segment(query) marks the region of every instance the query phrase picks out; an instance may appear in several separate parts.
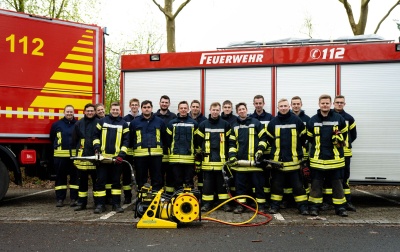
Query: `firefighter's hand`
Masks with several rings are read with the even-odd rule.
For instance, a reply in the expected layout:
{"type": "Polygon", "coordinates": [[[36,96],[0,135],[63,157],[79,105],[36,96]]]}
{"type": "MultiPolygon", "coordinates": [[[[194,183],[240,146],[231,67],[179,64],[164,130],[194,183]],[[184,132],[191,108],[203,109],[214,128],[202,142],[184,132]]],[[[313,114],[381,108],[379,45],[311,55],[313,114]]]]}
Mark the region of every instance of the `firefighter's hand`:
{"type": "Polygon", "coordinates": [[[236,161],[238,161],[236,157],[231,157],[229,160],[229,165],[232,166],[237,166],[238,164],[238,162],[236,161]]]}
{"type": "Polygon", "coordinates": [[[258,150],[255,154],[255,162],[258,163],[261,161],[261,158],[263,154],[263,151],[262,150],[258,150]]]}
{"type": "Polygon", "coordinates": [[[118,156],[115,158],[115,163],[118,164],[122,164],[124,159],[122,157],[118,156]]]}

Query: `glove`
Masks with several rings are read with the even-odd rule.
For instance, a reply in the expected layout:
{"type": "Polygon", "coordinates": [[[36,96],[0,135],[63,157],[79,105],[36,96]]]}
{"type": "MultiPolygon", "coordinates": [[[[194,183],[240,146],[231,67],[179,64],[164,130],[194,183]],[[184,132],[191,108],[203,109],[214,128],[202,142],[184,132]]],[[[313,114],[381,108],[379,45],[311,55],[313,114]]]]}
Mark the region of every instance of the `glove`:
{"type": "Polygon", "coordinates": [[[258,163],[261,161],[261,158],[263,154],[263,151],[262,150],[258,150],[255,154],[255,162],[258,163]]]}
{"type": "Polygon", "coordinates": [[[311,172],[309,168],[309,161],[307,160],[301,162],[301,170],[303,177],[306,181],[310,181],[311,179],[311,172]]]}
{"type": "Polygon", "coordinates": [[[122,157],[118,156],[115,158],[115,163],[118,164],[122,164],[124,159],[122,157]]]}
{"type": "Polygon", "coordinates": [[[229,160],[230,167],[231,166],[237,166],[238,165],[237,158],[235,157],[231,157],[229,160]]]}
{"type": "Polygon", "coordinates": [[[339,148],[345,146],[345,144],[342,133],[336,128],[334,128],[332,138],[332,143],[338,147],[339,148]]]}

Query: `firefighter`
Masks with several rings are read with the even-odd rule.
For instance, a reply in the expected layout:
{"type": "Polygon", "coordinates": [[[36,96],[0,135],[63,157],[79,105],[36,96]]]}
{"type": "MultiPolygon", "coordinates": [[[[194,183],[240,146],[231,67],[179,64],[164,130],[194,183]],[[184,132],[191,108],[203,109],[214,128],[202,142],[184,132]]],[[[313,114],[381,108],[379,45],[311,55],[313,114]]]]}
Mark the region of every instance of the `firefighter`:
{"type": "Polygon", "coordinates": [[[167,127],[167,143],[170,149],[169,161],[171,165],[172,169],[175,190],[182,188],[184,183],[186,187],[194,188],[193,178],[195,173],[194,168],[194,155],[197,148],[197,144],[194,140],[194,136],[198,126],[197,122],[188,116],[189,105],[187,101],[181,101],[178,105],[178,110],[179,112],[176,118],[170,121],[167,127]]]}
{"type": "Polygon", "coordinates": [[[100,153],[107,158],[115,158],[115,163],[109,164],[102,163],[97,166],[97,179],[94,190],[97,193],[93,196],[97,197],[97,205],[94,211],[97,214],[105,211],[105,205],[106,189],[105,187],[107,180],[108,171],[111,171],[111,180],[112,184],[111,188],[112,204],[112,210],[118,213],[124,212],[124,209],[120,206],[121,200],[121,184],[120,179],[122,171],[122,165],[123,161],[126,156],[127,149],[129,145],[129,130],[127,122],[124,121],[120,115],[120,104],[116,102],[111,103],[110,114],[101,119],[97,124],[94,134],[94,140],[93,142],[95,153],[100,153]]]}
{"type": "MultiPolygon", "coordinates": [[[[269,113],[264,110],[265,102],[264,97],[261,95],[255,95],[253,99],[253,104],[255,108],[255,111],[249,116],[258,120],[259,120],[264,127],[266,133],[267,129],[268,124],[274,117],[269,113]]],[[[266,195],[267,199],[266,205],[267,204],[270,197],[270,192],[271,188],[270,182],[271,172],[269,169],[265,169],[263,172],[265,176],[265,180],[264,191],[266,195]]],[[[268,158],[270,154],[271,150],[271,146],[267,146],[263,154],[264,154],[264,158],[268,158]]],[[[254,193],[254,188],[253,191],[254,193]]]]}
{"type": "Polygon", "coordinates": [[[271,152],[270,159],[274,161],[281,162],[283,166],[282,170],[274,169],[271,172],[271,205],[269,213],[274,214],[278,213],[284,193],[284,187],[287,181],[293,190],[294,198],[301,215],[308,215],[307,195],[302,182],[299,171],[301,162],[303,157],[303,151],[302,149],[307,137],[306,128],[301,119],[294,114],[290,112],[290,107],[287,99],[280,99],[278,102],[278,116],[271,120],[267,128],[267,137],[271,147],[271,152]]]}
{"type": "MultiPolygon", "coordinates": [[[[236,171],[235,181],[236,193],[238,195],[247,195],[247,186],[249,182],[251,186],[255,188],[255,194],[256,200],[259,206],[259,211],[266,212],[266,202],[265,193],[263,187],[265,183],[265,178],[262,174],[263,170],[262,168],[252,166],[246,167],[241,167],[237,166],[237,161],[242,160],[255,161],[255,158],[261,158],[267,146],[266,139],[266,133],[262,124],[254,118],[247,116],[247,107],[246,103],[242,102],[236,105],[236,111],[238,115],[237,122],[232,126],[229,142],[229,160],[233,169],[236,171]]],[[[238,204],[234,210],[234,214],[241,214],[244,210],[242,205],[238,204]]],[[[238,202],[245,203],[246,199],[238,199],[238,202]]]]}
{"type": "Polygon", "coordinates": [[[352,143],[356,140],[357,136],[356,123],[354,117],[347,113],[344,109],[346,104],[344,95],[337,95],[334,100],[334,108],[335,112],[339,113],[345,120],[348,128],[348,132],[347,136],[344,141],[345,141],[344,149],[345,165],[344,171],[343,184],[344,192],[346,200],[346,209],[350,211],[357,211],[351,200],[351,193],[349,184],[350,170],[350,160],[352,156],[352,143]]]}
{"type": "Polygon", "coordinates": [[[336,113],[331,109],[332,101],[330,95],[321,95],[319,98],[319,106],[320,108],[307,124],[307,133],[309,141],[311,145],[309,156],[311,175],[311,189],[309,197],[310,211],[310,215],[314,216],[318,216],[320,207],[323,201],[322,191],[324,179],[329,179],[332,186],[332,198],[335,209],[335,213],[340,216],[344,217],[348,216],[345,206],[346,200],[344,195],[342,182],[343,178],[343,171],[345,164],[343,145],[346,138],[348,129],[345,121],[343,117],[336,113]]]}
{"type": "Polygon", "coordinates": [[[105,116],[105,109],[103,104],[101,103],[97,103],[95,106],[96,117],[99,119],[104,118],[105,116]]]}
{"type": "MultiPolygon", "coordinates": [[[[201,167],[203,175],[203,189],[202,200],[204,204],[201,209],[201,211],[207,212],[212,209],[215,193],[220,201],[224,201],[230,198],[224,186],[224,179],[222,173],[223,166],[228,157],[229,137],[231,131],[230,124],[226,121],[222,119],[220,115],[221,107],[220,103],[215,102],[210,105],[210,114],[208,119],[199,124],[199,127],[197,131],[198,141],[201,148],[200,159],[202,162],[201,167]]],[[[223,209],[226,212],[230,212],[234,209],[228,204],[224,204],[223,209]]]]}
{"type": "MultiPolygon", "coordinates": [[[[84,117],[78,121],[75,125],[72,137],[71,149],[74,156],[84,157],[87,156],[92,156],[95,154],[93,146],[93,134],[97,123],[99,119],[96,117],[95,110],[95,105],[89,103],[85,105],[84,110],[84,117]]],[[[88,180],[90,175],[93,186],[97,178],[96,171],[96,165],[89,161],[75,160],[74,163],[78,169],[79,185],[78,200],[77,207],[73,210],[78,211],[86,209],[88,196],[88,180]]],[[[95,200],[95,207],[97,203],[95,200]]],[[[95,195],[98,192],[94,192],[95,195]]]]}
{"type": "MultiPolygon", "coordinates": [[[[163,149],[164,147],[163,153],[164,153],[162,161],[162,173],[163,183],[165,186],[165,190],[167,194],[171,194],[174,192],[173,181],[173,177],[172,170],[169,163],[169,155],[170,151],[168,146],[164,144],[163,149]]],[[[155,115],[163,120],[166,126],[167,126],[169,122],[173,119],[177,118],[176,114],[170,111],[169,108],[170,104],[170,100],[169,96],[163,94],[160,98],[159,102],[160,110],[159,108],[155,114],[155,115]]]]}
{"type": "MultiPolygon", "coordinates": [[[[122,167],[122,186],[124,194],[124,200],[123,204],[130,204],[132,201],[132,189],[131,185],[132,181],[131,170],[129,166],[129,165],[124,163],[122,167]]],[[[133,98],[129,100],[130,113],[123,117],[123,121],[124,119],[128,124],[129,125],[134,119],[139,117],[140,115],[139,109],[140,103],[138,99],[137,98],[133,98]]],[[[126,159],[132,166],[134,161],[133,155],[133,151],[132,148],[128,148],[126,159]]]]}
{"type": "MultiPolygon", "coordinates": [[[[201,112],[200,105],[201,107],[200,101],[196,100],[193,100],[190,105],[190,109],[189,116],[190,117],[196,121],[199,124],[207,119],[201,112]]],[[[201,192],[202,192],[203,184],[203,173],[202,173],[200,168],[196,168],[198,169],[195,169],[197,178],[197,186],[200,191],[201,192]]]]}
{"type": "Polygon", "coordinates": [[[148,178],[148,174],[150,174],[151,184],[153,190],[158,191],[163,188],[162,167],[163,147],[166,142],[166,127],[162,119],[154,115],[152,111],[153,107],[152,102],[148,100],[144,100],[141,104],[142,115],[130,123],[129,129],[130,133],[130,146],[132,147],[134,154],[134,161],[137,174],[137,182],[139,190],[145,183],[146,185],[148,178]]]}
{"type": "Polygon", "coordinates": [[[70,158],[71,154],[70,149],[72,133],[76,122],[74,115],[74,107],[71,105],[66,105],[64,109],[64,118],[54,123],[53,124],[50,131],[50,139],[53,144],[54,154],[54,164],[56,175],[55,184],[56,202],[56,207],[63,207],[67,192],[67,187],[68,174],[70,177],[69,183],[70,195],[70,206],[75,208],[78,197],[78,185],[77,170],[70,158]]]}

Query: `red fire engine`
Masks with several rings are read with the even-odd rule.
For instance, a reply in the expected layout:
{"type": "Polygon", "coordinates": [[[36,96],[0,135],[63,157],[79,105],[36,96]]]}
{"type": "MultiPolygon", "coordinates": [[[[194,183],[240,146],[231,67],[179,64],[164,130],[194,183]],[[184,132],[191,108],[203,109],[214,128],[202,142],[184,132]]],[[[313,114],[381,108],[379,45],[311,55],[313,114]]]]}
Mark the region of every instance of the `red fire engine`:
{"type": "Polygon", "coordinates": [[[70,104],[74,106],[77,113],[81,114],[85,104],[102,102],[103,84],[103,30],[97,26],[49,19],[8,11],[0,10],[0,92],[1,96],[0,101],[0,200],[5,194],[9,185],[9,179],[8,170],[13,171],[16,184],[21,184],[21,176],[20,165],[42,165],[44,174],[51,170],[49,133],[51,125],[54,121],[62,118],[65,105],[70,104]]]}
{"type": "Polygon", "coordinates": [[[275,115],[278,101],[282,97],[290,100],[292,96],[301,96],[303,103],[303,108],[310,117],[317,113],[318,105],[318,98],[321,94],[338,95],[345,95],[347,104],[345,110],[356,118],[358,137],[353,146],[353,154],[351,170],[351,181],[367,184],[400,184],[400,129],[399,131],[400,119],[395,109],[400,96],[400,45],[391,41],[357,38],[352,40],[346,39],[331,41],[283,41],[266,44],[246,44],[231,48],[227,48],[214,51],[171,53],[136,55],[123,55],[121,61],[121,92],[126,114],[129,110],[128,101],[134,97],[141,101],[145,99],[152,100],[156,107],[161,95],[169,95],[171,99],[171,110],[176,112],[179,101],[197,99],[201,101],[203,114],[208,117],[208,108],[212,102],[222,102],[228,99],[235,104],[242,101],[248,104],[249,112],[253,112],[252,98],[258,94],[263,95],[266,101],[265,110],[275,115]]]}

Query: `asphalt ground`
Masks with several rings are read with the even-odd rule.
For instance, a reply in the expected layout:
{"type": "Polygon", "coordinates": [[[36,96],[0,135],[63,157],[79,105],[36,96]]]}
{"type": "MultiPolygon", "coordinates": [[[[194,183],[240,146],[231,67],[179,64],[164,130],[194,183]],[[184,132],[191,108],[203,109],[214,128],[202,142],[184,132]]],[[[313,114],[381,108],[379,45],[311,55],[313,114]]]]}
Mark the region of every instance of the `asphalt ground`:
{"type": "MultiPolygon", "coordinates": [[[[65,200],[66,206],[59,208],[55,206],[55,194],[53,189],[29,189],[17,187],[9,188],[8,193],[0,203],[0,222],[63,222],[74,223],[76,222],[106,224],[119,223],[136,225],[140,218],[134,218],[133,204],[123,205],[124,213],[117,213],[111,210],[111,206],[107,205],[107,211],[101,214],[93,214],[94,207],[90,196],[87,210],[76,212],[68,205],[69,201],[65,200]]],[[[271,215],[271,221],[264,225],[354,225],[373,224],[396,225],[400,225],[400,188],[397,186],[353,186],[352,191],[353,203],[357,208],[357,212],[349,212],[349,217],[340,217],[335,214],[333,210],[321,211],[319,216],[316,217],[300,215],[295,207],[283,209],[277,214],[271,215]]],[[[208,215],[208,217],[231,223],[240,223],[245,222],[253,216],[254,212],[248,210],[242,214],[235,214],[231,212],[224,212],[221,210],[216,210],[208,215]]],[[[218,222],[202,219],[202,221],[194,221],[184,225],[190,226],[219,224],[218,222]]],[[[269,216],[257,215],[250,223],[256,225],[267,221],[269,216]]],[[[90,191],[88,195],[92,195],[90,191]]]]}

